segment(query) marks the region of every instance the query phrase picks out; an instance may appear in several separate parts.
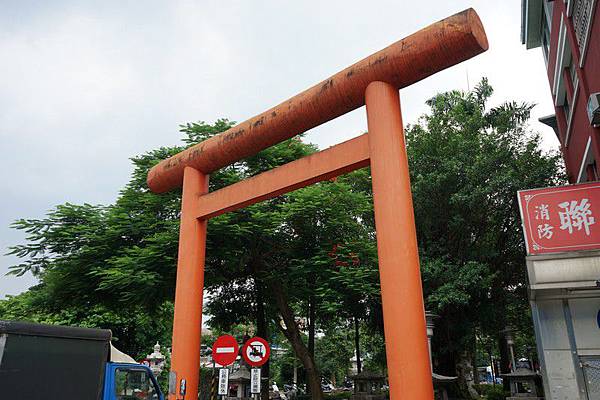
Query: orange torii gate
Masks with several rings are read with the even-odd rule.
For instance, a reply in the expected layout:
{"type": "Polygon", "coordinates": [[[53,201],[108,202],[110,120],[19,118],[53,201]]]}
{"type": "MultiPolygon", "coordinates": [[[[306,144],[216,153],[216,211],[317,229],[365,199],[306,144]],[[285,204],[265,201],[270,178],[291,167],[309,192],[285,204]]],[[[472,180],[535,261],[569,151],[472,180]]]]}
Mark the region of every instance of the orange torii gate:
{"type": "Polygon", "coordinates": [[[413,209],[398,90],[487,50],[487,38],[477,13],[471,8],[431,25],[362,60],[288,100],[226,131],[161,162],[149,171],[147,182],[152,191],[162,193],[183,185],[183,191],[176,287],[169,400],[182,399],[180,389],[187,386],[185,399],[196,399],[198,389],[206,235],[208,219],[362,167],[371,166],[375,217],[390,394],[392,400],[431,400],[433,396],[413,209]],[[210,173],[353,110],[366,104],[368,133],[219,190],[208,193],[208,181],[210,173]]]}

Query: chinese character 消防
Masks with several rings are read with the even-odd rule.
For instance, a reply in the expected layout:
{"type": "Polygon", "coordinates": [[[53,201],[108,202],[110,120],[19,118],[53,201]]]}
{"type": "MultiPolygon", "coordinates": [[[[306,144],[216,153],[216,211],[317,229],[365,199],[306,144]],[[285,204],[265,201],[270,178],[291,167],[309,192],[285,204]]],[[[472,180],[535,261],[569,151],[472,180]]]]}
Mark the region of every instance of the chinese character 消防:
{"type": "Polygon", "coordinates": [[[541,204],[537,206],[535,206],[535,219],[538,220],[550,220],[548,204],[541,204]]]}
{"type": "Polygon", "coordinates": [[[554,227],[546,223],[546,224],[537,226],[538,236],[541,240],[543,238],[547,239],[551,239],[553,235],[553,229],[554,227]]]}

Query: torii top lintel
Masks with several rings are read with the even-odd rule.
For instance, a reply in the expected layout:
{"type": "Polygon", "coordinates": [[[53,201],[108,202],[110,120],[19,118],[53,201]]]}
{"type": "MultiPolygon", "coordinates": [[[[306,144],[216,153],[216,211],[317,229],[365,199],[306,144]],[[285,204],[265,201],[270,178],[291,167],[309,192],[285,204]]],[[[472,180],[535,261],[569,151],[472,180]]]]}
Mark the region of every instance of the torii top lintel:
{"type": "Polygon", "coordinates": [[[331,77],[272,108],[231,128],[220,134],[193,146],[158,164],[150,170],[147,179],[148,185],[153,192],[162,193],[182,186],[184,167],[189,166],[207,174],[299,134],[353,110],[365,104],[365,89],[373,81],[383,81],[401,89],[442,70],[471,58],[487,50],[488,44],[485,32],[477,13],[470,8],[433,24],[344,69],[331,77]]]}

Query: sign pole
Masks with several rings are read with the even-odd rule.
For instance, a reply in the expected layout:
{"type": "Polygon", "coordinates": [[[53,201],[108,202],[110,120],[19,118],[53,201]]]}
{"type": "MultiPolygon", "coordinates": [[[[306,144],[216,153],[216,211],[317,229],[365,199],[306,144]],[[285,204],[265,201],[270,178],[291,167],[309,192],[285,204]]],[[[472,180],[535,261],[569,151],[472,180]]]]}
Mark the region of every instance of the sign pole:
{"type": "Polygon", "coordinates": [[[398,89],[388,83],[375,81],[369,84],[365,93],[367,116],[375,219],[385,337],[390,393],[390,400],[433,400],[432,380],[424,311],[422,287],[407,156],[401,115],[398,89]]]}
{"type": "Polygon", "coordinates": [[[214,360],[213,358],[213,360],[211,382],[211,392],[210,399],[213,400],[217,400],[217,378],[215,370],[216,370],[216,364],[214,360]]]}

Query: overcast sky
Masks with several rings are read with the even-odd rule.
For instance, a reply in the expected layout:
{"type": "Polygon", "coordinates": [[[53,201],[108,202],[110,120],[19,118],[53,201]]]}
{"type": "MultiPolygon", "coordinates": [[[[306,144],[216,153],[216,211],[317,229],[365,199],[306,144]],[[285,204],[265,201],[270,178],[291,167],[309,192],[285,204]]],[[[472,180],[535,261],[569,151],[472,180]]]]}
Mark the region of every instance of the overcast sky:
{"type": "MultiPolygon", "coordinates": [[[[439,91],[470,88],[486,75],[495,89],[494,104],[510,99],[537,103],[531,124],[532,129],[543,133],[547,149],[559,146],[551,130],[537,122],[537,118],[553,112],[541,49],[527,50],[520,43],[520,0],[500,1],[421,0],[417,1],[152,1],[54,1],[0,0],[0,148],[2,152],[0,211],[0,248],[3,254],[9,245],[23,242],[23,235],[7,227],[16,218],[39,218],[60,203],[113,203],[120,188],[127,182],[132,169],[128,158],[157,147],[179,144],[178,124],[200,120],[211,122],[223,116],[240,122],[286,99],[343,68],[429,24],[471,6],[479,13],[487,32],[490,45],[488,52],[407,88],[401,94],[405,123],[413,122],[428,109],[423,102],[439,91]]],[[[324,148],[367,130],[363,107],[335,121],[313,129],[307,139],[324,148]]],[[[21,292],[35,282],[31,276],[19,278],[2,276],[16,259],[0,255],[0,297],[21,292]]]]}

